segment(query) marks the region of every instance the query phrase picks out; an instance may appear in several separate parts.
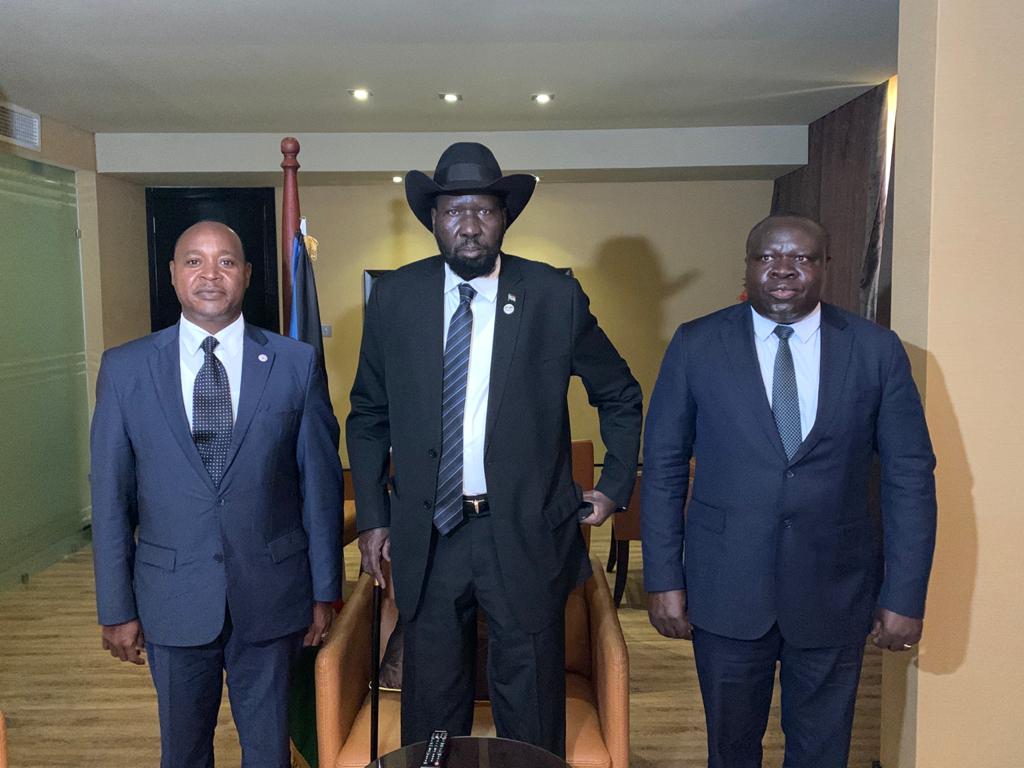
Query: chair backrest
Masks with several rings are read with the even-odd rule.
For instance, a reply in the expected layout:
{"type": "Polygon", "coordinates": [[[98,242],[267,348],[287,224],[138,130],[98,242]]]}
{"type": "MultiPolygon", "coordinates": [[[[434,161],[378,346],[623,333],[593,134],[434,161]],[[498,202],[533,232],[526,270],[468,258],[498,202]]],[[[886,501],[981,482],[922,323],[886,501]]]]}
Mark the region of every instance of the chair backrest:
{"type": "Polygon", "coordinates": [[[7,738],[6,723],[5,717],[2,711],[0,711],[0,768],[8,768],[7,738]]]}
{"type": "Polygon", "coordinates": [[[594,449],[593,442],[589,440],[574,440],[571,444],[572,475],[574,481],[585,491],[594,489],[594,449]]]}
{"type": "Polygon", "coordinates": [[[343,498],[346,500],[355,500],[354,487],[352,481],[351,472],[350,468],[343,468],[343,498]]]}
{"type": "Polygon", "coordinates": [[[614,536],[617,541],[635,541],[641,539],[641,512],[640,507],[641,485],[641,475],[638,471],[629,503],[625,511],[618,513],[614,516],[614,536]]]}
{"type": "MultiPolygon", "coordinates": [[[[584,491],[592,490],[594,486],[594,449],[593,442],[589,440],[576,440],[571,442],[571,460],[573,481],[584,491]]],[[[590,546],[591,525],[583,525],[581,528],[588,553],[590,546]]]]}

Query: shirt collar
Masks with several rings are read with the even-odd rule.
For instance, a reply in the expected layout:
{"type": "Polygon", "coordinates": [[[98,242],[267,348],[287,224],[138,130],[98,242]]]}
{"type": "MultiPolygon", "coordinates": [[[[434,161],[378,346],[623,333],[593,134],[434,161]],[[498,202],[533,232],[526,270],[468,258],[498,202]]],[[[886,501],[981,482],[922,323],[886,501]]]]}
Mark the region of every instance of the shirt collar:
{"type": "Polygon", "coordinates": [[[238,351],[241,347],[244,334],[244,316],[240,314],[236,320],[215,334],[210,333],[188,320],[182,315],[179,321],[179,336],[184,347],[190,354],[197,354],[201,349],[203,341],[212,334],[218,341],[219,345],[225,352],[232,353],[238,351]]]}
{"type": "MultiPolygon", "coordinates": [[[[501,262],[499,254],[495,268],[490,276],[478,277],[467,282],[477,291],[477,297],[492,303],[496,301],[501,262]]],[[[451,291],[457,291],[459,285],[468,281],[466,281],[453,272],[449,265],[445,262],[444,266],[445,274],[445,283],[443,293],[447,294],[451,291]]]]}
{"type": "MultiPolygon", "coordinates": [[[[820,328],[821,312],[821,306],[820,301],[812,311],[799,320],[789,325],[793,330],[795,339],[801,343],[807,343],[820,328]]],[[[764,317],[754,310],[751,305],[754,333],[760,341],[767,341],[773,333],[775,328],[779,323],[764,317]]]]}

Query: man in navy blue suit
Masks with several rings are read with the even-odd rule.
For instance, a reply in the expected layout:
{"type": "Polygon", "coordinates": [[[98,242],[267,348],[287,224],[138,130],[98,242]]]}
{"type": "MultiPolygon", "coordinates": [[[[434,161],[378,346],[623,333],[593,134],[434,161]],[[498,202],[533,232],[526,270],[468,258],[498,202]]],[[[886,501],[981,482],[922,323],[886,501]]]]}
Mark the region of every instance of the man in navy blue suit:
{"type": "Polygon", "coordinates": [[[246,324],[240,312],[251,271],[238,236],[223,224],[202,221],[186,230],[177,241],[170,270],[183,315],[176,325],[106,352],[101,363],[92,431],[92,523],[98,611],[103,647],[119,660],[142,664],[145,651],[158,695],[163,768],[213,767],[213,736],[226,673],[232,711],[239,734],[245,768],[288,766],[287,699],[290,661],[301,646],[321,644],[333,617],[331,604],[340,594],[342,482],[338,453],[339,427],[329,403],[324,376],[312,347],[246,324]]]}
{"type": "Polygon", "coordinates": [[[839,768],[847,765],[854,704],[866,636],[881,648],[902,652],[919,642],[935,536],[934,458],[920,400],[904,349],[895,333],[820,301],[828,258],[829,235],[819,223],[797,216],[773,216],[755,225],[747,241],[746,280],[749,301],[681,325],[669,345],[651,400],[646,424],[642,494],[644,566],[650,621],[666,637],[691,639],[705,708],[711,768],[758,768],[776,669],[780,665],[786,768],[839,768]],[[881,466],[881,525],[869,512],[869,480],[876,457],[881,466]],[[692,497],[684,520],[691,456],[696,460],[692,497]]]}

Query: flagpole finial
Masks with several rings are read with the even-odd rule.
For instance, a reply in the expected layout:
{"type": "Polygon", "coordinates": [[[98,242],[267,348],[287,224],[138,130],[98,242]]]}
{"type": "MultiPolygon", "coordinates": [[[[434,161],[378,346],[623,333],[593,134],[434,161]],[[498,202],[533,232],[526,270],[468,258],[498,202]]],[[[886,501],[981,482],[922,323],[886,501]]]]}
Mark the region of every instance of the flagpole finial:
{"type": "Polygon", "coordinates": [[[300,211],[297,182],[297,175],[300,165],[297,159],[300,148],[298,140],[290,136],[282,139],[280,146],[283,157],[281,164],[283,175],[281,232],[282,237],[280,257],[282,264],[281,278],[282,320],[282,328],[289,329],[292,311],[291,300],[293,278],[291,266],[291,260],[295,236],[299,226],[300,211]]]}
{"type": "Polygon", "coordinates": [[[286,137],[282,139],[280,147],[282,153],[285,157],[285,161],[286,163],[289,159],[294,160],[300,151],[300,145],[297,139],[293,137],[286,137]]]}

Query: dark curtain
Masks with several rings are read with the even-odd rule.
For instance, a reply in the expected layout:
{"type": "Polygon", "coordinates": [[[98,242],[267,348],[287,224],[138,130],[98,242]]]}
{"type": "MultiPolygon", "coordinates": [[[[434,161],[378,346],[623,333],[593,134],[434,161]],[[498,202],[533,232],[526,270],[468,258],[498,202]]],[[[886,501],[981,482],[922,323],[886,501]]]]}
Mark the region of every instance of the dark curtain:
{"type": "Polygon", "coordinates": [[[823,299],[872,320],[887,323],[889,316],[889,287],[885,282],[892,271],[884,259],[891,258],[890,236],[891,230],[886,184],[886,132],[888,83],[883,83],[809,125],[808,165],[775,180],[771,213],[796,213],[821,221],[831,234],[831,258],[823,299]]]}

